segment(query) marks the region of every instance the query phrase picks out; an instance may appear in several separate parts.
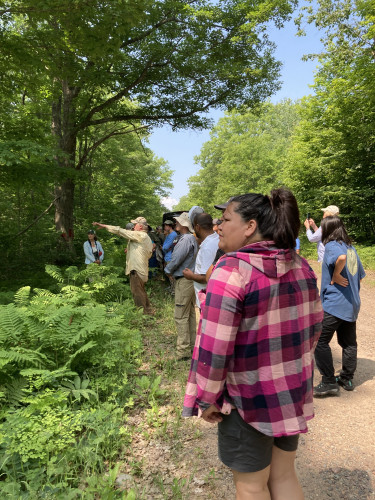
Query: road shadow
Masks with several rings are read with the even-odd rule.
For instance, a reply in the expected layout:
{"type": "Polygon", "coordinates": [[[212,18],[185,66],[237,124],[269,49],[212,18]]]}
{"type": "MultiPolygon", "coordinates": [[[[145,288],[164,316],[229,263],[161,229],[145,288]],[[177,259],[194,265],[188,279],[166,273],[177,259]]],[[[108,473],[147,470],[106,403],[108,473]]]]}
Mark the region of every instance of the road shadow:
{"type": "Polygon", "coordinates": [[[367,500],[373,491],[370,475],[365,471],[361,469],[355,469],[351,470],[344,468],[329,468],[319,471],[318,470],[317,479],[319,482],[319,488],[321,493],[320,500],[367,500]]]}
{"type": "Polygon", "coordinates": [[[364,358],[357,358],[357,369],[354,376],[355,386],[357,387],[369,380],[373,380],[375,377],[375,361],[370,359],[364,358]]]}
{"type": "MultiPolygon", "coordinates": [[[[355,387],[357,387],[369,380],[373,380],[375,377],[375,361],[371,359],[361,357],[357,359],[357,369],[354,375],[354,383],[355,387]]],[[[341,356],[336,353],[333,353],[333,360],[336,372],[336,375],[338,375],[341,368],[341,356]]],[[[314,379],[314,383],[320,380],[320,377],[317,368],[314,379]]]]}

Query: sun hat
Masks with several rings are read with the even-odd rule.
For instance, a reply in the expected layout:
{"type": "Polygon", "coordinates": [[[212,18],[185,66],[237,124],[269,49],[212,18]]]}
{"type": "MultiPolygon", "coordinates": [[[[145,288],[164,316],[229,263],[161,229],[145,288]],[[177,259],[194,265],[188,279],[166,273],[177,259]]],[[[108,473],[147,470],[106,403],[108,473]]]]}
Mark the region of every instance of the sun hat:
{"type": "Polygon", "coordinates": [[[180,225],[188,228],[191,233],[193,233],[194,232],[193,227],[189,218],[189,216],[187,212],[184,212],[180,215],[173,218],[180,224],[180,225]]]}
{"type": "Polygon", "coordinates": [[[320,209],[324,212],[328,212],[332,214],[332,215],[336,215],[339,214],[339,208],[337,206],[333,205],[329,205],[328,207],[320,209]]]}

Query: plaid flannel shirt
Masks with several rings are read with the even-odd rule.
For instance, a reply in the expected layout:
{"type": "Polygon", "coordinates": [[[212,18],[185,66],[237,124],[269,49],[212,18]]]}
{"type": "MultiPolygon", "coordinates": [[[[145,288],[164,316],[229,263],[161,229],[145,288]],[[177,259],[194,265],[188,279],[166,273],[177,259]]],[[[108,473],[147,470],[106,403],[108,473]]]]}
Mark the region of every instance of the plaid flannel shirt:
{"type": "Polygon", "coordinates": [[[234,406],[244,420],[262,433],[271,436],[291,435],[307,431],[307,421],[313,417],[313,398],[312,393],[313,371],[313,352],[320,334],[323,313],[318,291],[316,276],[306,261],[293,251],[276,249],[273,242],[262,242],[246,246],[239,251],[224,255],[218,262],[208,283],[206,292],[199,292],[203,299],[201,317],[184,402],[183,416],[192,416],[213,404],[223,413],[229,413],[234,406]]]}

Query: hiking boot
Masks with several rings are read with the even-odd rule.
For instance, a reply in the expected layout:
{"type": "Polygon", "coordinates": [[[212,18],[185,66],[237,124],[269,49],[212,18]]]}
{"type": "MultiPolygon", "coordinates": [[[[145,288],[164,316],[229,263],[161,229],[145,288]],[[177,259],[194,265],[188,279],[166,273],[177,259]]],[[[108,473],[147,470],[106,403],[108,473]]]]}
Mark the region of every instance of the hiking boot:
{"type": "Polygon", "coordinates": [[[352,380],[348,379],[345,379],[340,376],[336,377],[336,382],[342,387],[347,391],[352,391],[354,390],[354,386],[352,380]]]}
{"type": "Polygon", "coordinates": [[[339,386],[337,382],[333,383],[327,383],[321,382],[320,384],[314,387],[314,390],[313,395],[316,396],[320,396],[335,395],[339,393],[339,386]]]}

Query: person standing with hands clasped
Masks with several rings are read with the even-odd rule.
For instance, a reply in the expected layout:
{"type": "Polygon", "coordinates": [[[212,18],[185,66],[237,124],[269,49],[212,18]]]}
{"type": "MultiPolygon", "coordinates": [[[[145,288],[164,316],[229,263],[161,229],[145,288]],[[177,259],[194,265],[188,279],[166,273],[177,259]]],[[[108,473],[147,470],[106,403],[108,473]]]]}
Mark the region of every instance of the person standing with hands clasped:
{"type": "Polygon", "coordinates": [[[360,281],[366,276],[363,267],[355,249],[352,245],[342,220],[336,216],[330,216],[323,219],[321,226],[322,230],[322,241],[325,246],[325,251],[322,269],[321,298],[324,312],[322,333],[319,339],[315,352],[316,365],[322,376],[322,382],[314,388],[314,396],[324,396],[338,394],[340,385],[347,391],[354,390],[353,377],[357,364],[356,322],[360,308],[360,281]],[[342,349],[342,368],[337,378],[335,374],[330,343],[336,330],[337,340],[342,349]]]}
{"type": "Polygon", "coordinates": [[[313,351],[321,331],[322,309],[317,286],[317,279],[309,264],[294,251],[295,241],[300,227],[299,212],[296,200],[290,191],[283,189],[272,190],[270,197],[253,193],[233,197],[226,205],[219,231],[219,246],[226,253],[218,261],[208,282],[206,291],[200,291],[202,312],[184,402],[183,416],[201,415],[206,422],[218,424],[219,457],[223,463],[232,469],[236,490],[236,500],[303,500],[303,493],[294,469],[299,434],[307,432],[307,421],[313,418],[313,351]]]}
{"type": "Polygon", "coordinates": [[[101,244],[97,239],[96,232],[92,229],[88,231],[88,240],[85,241],[83,246],[85,255],[85,265],[89,265],[93,263],[99,265],[102,263],[104,256],[104,251],[101,244]]]}

